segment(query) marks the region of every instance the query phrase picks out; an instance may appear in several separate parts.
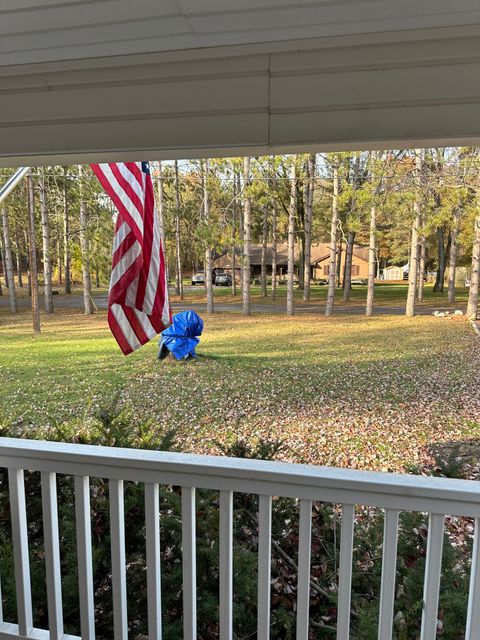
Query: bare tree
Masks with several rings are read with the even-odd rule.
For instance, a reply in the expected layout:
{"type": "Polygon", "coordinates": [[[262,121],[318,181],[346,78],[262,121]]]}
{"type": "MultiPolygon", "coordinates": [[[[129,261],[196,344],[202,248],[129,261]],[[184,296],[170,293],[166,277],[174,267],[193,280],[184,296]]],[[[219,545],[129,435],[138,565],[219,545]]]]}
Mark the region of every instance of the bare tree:
{"type": "Polygon", "coordinates": [[[210,245],[208,225],[210,220],[210,208],[208,186],[208,160],[207,159],[202,163],[203,191],[203,198],[204,220],[207,227],[207,238],[205,252],[205,277],[207,300],[207,313],[210,314],[214,313],[213,283],[212,274],[212,253],[210,245]]]}
{"type": "Polygon", "coordinates": [[[44,299],[45,311],[49,314],[53,313],[52,277],[52,267],[50,247],[50,228],[48,211],[46,199],[46,194],[45,177],[41,174],[40,181],[40,208],[41,214],[42,236],[43,263],[44,279],[44,299]]]}
{"type": "Polygon", "coordinates": [[[339,160],[337,155],[335,155],[332,162],[333,172],[333,187],[332,210],[331,228],[330,237],[330,248],[329,269],[328,288],[325,315],[330,317],[333,313],[334,301],[335,297],[336,279],[336,245],[338,225],[338,208],[339,186],[339,160]]]}
{"type": "Polygon", "coordinates": [[[244,157],[244,204],[243,227],[244,242],[243,243],[243,258],[242,263],[243,271],[242,275],[243,281],[242,291],[243,305],[243,315],[251,315],[250,290],[250,262],[251,240],[251,199],[249,191],[250,187],[250,157],[244,157]]]}
{"type": "Polygon", "coordinates": [[[3,232],[5,265],[6,271],[6,282],[9,292],[10,308],[12,313],[17,313],[17,302],[14,278],[13,263],[8,216],[8,212],[6,206],[3,206],[2,211],[3,232]]]}
{"type": "Polygon", "coordinates": [[[479,284],[480,276],[480,213],[478,213],[475,219],[473,252],[472,253],[472,261],[470,286],[467,310],[467,317],[473,319],[477,319],[478,305],[479,284]]]}
{"type": "Polygon", "coordinates": [[[272,205],[272,284],[271,297],[272,301],[276,301],[277,274],[277,206],[275,200],[272,205]]]}
{"type": "Polygon", "coordinates": [[[267,217],[268,213],[268,208],[264,205],[262,213],[263,214],[262,221],[262,240],[261,263],[261,293],[262,297],[267,297],[267,278],[266,265],[267,243],[268,219],[267,217]]]}
{"type": "Polygon", "coordinates": [[[91,284],[90,263],[88,229],[88,217],[85,199],[83,190],[82,177],[83,174],[81,165],[78,166],[79,176],[80,200],[79,210],[80,230],[80,241],[82,268],[83,290],[85,316],[94,314],[94,306],[91,291],[91,284]]]}
{"type": "Polygon", "coordinates": [[[418,247],[418,233],[421,222],[421,217],[422,213],[421,202],[422,195],[421,192],[423,168],[423,163],[424,153],[422,149],[417,149],[415,161],[416,166],[415,175],[416,191],[414,203],[414,214],[411,233],[411,242],[409,268],[408,289],[406,308],[406,316],[413,317],[415,313],[415,304],[418,270],[418,260],[419,256],[418,247]]]}
{"type": "Polygon", "coordinates": [[[292,156],[292,161],[290,169],[290,203],[288,215],[288,254],[287,299],[287,315],[294,315],[294,262],[295,258],[294,254],[295,244],[295,216],[297,200],[296,158],[292,156]]]}
{"type": "Polygon", "coordinates": [[[63,233],[64,255],[64,267],[65,289],[64,287],[65,294],[71,294],[71,266],[70,243],[70,226],[68,202],[67,181],[67,168],[64,166],[64,177],[63,192],[64,200],[63,223],[63,233]]]}
{"type": "Polygon", "coordinates": [[[160,235],[161,242],[164,254],[166,274],[167,274],[166,279],[168,284],[169,279],[168,270],[167,252],[166,248],[165,225],[165,207],[163,183],[163,171],[162,162],[158,160],[158,179],[157,183],[158,197],[158,215],[160,235]]]}
{"type": "Polygon", "coordinates": [[[369,317],[373,315],[374,290],[376,263],[376,224],[377,208],[374,201],[370,209],[370,224],[369,247],[368,276],[367,296],[366,307],[366,316],[369,317]]]}
{"type": "Polygon", "coordinates": [[[180,202],[179,183],[178,162],[176,159],[174,163],[175,173],[175,229],[176,251],[176,280],[175,293],[180,296],[180,299],[183,299],[183,289],[182,272],[181,253],[180,230],[180,202]]]}
{"type": "Polygon", "coordinates": [[[236,172],[234,172],[233,181],[233,194],[232,217],[232,284],[231,283],[232,291],[232,295],[235,297],[237,293],[236,288],[236,227],[237,223],[238,203],[237,199],[239,195],[237,192],[237,187],[236,172]]]}
{"type": "Polygon", "coordinates": [[[36,251],[35,232],[34,197],[34,186],[31,171],[27,174],[28,200],[27,233],[28,241],[28,252],[31,292],[32,315],[33,323],[33,329],[35,333],[40,333],[40,314],[38,296],[38,277],[36,251]]]}
{"type": "Polygon", "coordinates": [[[451,304],[455,302],[455,284],[458,250],[458,239],[459,227],[461,211],[460,207],[455,207],[453,214],[450,251],[448,275],[448,300],[451,304]]]}
{"type": "Polygon", "coordinates": [[[353,250],[355,238],[355,232],[349,229],[347,236],[345,254],[345,263],[343,285],[343,299],[346,303],[350,298],[351,286],[352,272],[353,250]]]}
{"type": "Polygon", "coordinates": [[[307,180],[306,191],[305,214],[305,244],[304,267],[304,284],[303,297],[304,301],[310,300],[311,272],[311,254],[312,232],[313,204],[315,181],[315,170],[316,158],[315,154],[311,154],[307,161],[307,180]]]}
{"type": "Polygon", "coordinates": [[[420,235],[419,244],[419,260],[418,275],[417,298],[418,303],[422,303],[424,299],[425,271],[426,267],[426,238],[424,228],[425,220],[425,216],[422,216],[421,224],[422,228],[420,235]]]}

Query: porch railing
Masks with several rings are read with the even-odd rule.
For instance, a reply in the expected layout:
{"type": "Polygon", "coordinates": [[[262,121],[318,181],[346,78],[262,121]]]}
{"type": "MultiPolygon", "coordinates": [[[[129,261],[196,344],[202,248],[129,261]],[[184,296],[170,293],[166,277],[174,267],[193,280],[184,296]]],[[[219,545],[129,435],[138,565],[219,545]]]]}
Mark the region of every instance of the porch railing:
{"type": "Polygon", "coordinates": [[[220,517],[220,581],[219,598],[220,638],[224,640],[232,639],[233,581],[233,492],[259,495],[257,638],[268,640],[270,626],[271,532],[272,496],[297,498],[299,507],[298,579],[296,636],[298,640],[307,640],[309,631],[309,609],[312,501],[329,502],[342,505],[337,627],[337,639],[346,640],[349,636],[355,504],[370,505],[385,509],[383,556],[378,633],[379,640],[391,640],[394,610],[398,520],[400,511],[428,512],[429,528],[424,584],[424,603],[421,627],[421,640],[432,640],[436,637],[445,514],[475,517],[475,529],[467,620],[466,640],[480,638],[480,569],[479,546],[480,516],[480,482],[345,470],[283,463],[14,439],[0,438],[0,467],[8,468],[9,490],[17,604],[17,624],[0,621],[0,639],[71,640],[78,637],[64,634],[59,547],[56,474],[74,475],[81,632],[81,638],[91,640],[95,637],[90,510],[90,478],[109,478],[109,495],[114,633],[115,640],[126,640],[128,636],[123,483],[129,481],[144,483],[148,613],[148,638],[161,639],[160,533],[159,485],[181,486],[183,571],[183,620],[185,640],[196,640],[196,533],[195,488],[219,491],[220,517]],[[33,628],[33,622],[24,475],[25,470],[40,472],[44,532],[49,631],[33,628]]]}

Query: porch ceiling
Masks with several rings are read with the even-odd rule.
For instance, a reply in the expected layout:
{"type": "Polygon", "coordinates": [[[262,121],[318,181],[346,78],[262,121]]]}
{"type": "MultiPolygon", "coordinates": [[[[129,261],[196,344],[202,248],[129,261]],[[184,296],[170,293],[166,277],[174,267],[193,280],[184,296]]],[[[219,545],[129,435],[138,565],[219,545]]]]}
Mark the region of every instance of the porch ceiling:
{"type": "Polygon", "coordinates": [[[2,0],[0,14],[0,166],[76,161],[146,159],[327,149],[480,143],[480,6],[477,0],[307,0],[94,0],[2,0]]]}

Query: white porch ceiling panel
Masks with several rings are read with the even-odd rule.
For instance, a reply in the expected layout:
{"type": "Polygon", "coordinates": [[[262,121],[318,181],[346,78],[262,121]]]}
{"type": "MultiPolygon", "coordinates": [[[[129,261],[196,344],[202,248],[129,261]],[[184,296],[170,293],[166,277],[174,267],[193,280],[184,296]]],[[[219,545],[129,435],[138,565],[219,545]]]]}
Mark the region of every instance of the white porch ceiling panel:
{"type": "Polygon", "coordinates": [[[1,0],[0,5],[0,65],[17,64],[196,48],[367,33],[480,23],[480,0],[106,0],[1,0]]]}
{"type": "Polygon", "coordinates": [[[303,0],[96,0],[0,0],[0,165],[79,161],[145,159],[350,148],[473,143],[480,143],[480,0],[303,0]]]}

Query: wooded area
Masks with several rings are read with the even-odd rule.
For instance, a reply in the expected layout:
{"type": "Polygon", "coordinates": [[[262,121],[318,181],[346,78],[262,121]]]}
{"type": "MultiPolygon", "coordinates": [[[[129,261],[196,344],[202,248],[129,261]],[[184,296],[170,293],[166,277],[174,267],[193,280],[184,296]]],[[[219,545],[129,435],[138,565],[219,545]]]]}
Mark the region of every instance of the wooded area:
{"type": "MultiPolygon", "coordinates": [[[[374,314],[375,286],[389,265],[403,265],[408,278],[406,316],[415,315],[415,303],[423,300],[426,277],[434,278],[434,292],[448,291],[448,302],[454,303],[457,283],[469,286],[468,317],[477,317],[480,252],[480,151],[475,147],[419,150],[381,151],[150,163],[156,188],[162,238],[165,242],[169,274],[176,295],[182,300],[185,275],[204,270],[208,313],[214,313],[212,266],[214,259],[225,253],[231,257],[233,275],[240,269],[242,276],[232,278],[232,296],[242,293],[243,314],[250,315],[250,259],[252,242],[263,246],[260,282],[262,297],[276,299],[277,277],[269,277],[266,262],[267,248],[271,253],[270,273],[276,273],[277,245],[288,244],[287,293],[287,315],[295,314],[294,287],[302,289],[304,301],[309,301],[312,283],[311,243],[329,242],[326,315],[333,315],[336,288],[343,287],[343,300],[349,301],[352,278],[352,255],[354,246],[368,247],[368,285],[365,315],[374,314]],[[235,254],[241,249],[240,265],[235,254]]],[[[32,301],[34,331],[40,331],[38,292],[43,293],[46,314],[54,311],[54,288],[70,295],[73,283],[83,283],[85,314],[93,314],[92,287],[106,286],[109,280],[113,207],[88,166],[35,168],[2,204],[2,268],[13,314],[17,309],[17,289],[26,285],[32,301]]],[[[14,170],[1,173],[3,183],[14,170]]]]}

